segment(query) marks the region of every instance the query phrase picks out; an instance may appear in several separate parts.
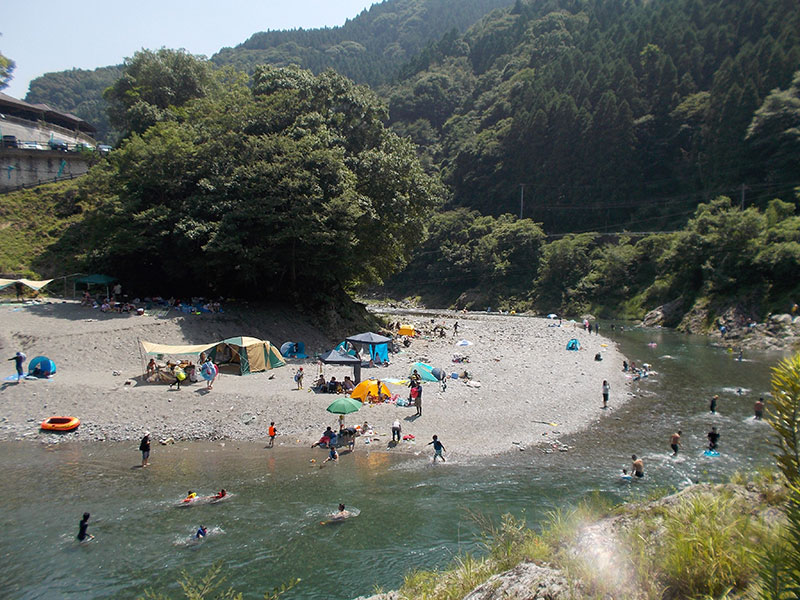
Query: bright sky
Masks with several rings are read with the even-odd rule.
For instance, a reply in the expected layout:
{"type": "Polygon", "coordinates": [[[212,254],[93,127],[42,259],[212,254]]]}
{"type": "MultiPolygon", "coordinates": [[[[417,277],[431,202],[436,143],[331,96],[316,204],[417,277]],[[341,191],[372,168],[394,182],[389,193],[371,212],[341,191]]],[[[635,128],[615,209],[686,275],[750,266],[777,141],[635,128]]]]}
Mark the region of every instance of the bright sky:
{"type": "Polygon", "coordinates": [[[17,63],[9,87],[2,92],[22,100],[27,93],[29,81],[45,73],[76,68],[89,69],[121,63],[140,49],[183,48],[193,54],[202,54],[209,57],[223,47],[238,45],[258,31],[340,26],[379,0],[136,0],[129,2],[118,0],[79,0],[72,2],[49,0],[35,0],[28,2],[18,0],[4,2],[0,24],[0,52],[17,63]]]}

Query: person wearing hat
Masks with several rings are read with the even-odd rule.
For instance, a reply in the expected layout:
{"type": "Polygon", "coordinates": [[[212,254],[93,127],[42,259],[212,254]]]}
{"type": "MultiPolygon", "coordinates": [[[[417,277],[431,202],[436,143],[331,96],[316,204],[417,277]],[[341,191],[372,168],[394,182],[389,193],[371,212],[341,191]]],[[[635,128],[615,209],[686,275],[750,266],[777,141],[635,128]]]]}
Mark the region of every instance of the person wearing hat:
{"type": "Polygon", "coordinates": [[[23,352],[17,351],[14,357],[7,359],[10,361],[15,361],[15,364],[17,372],[17,382],[21,379],[24,373],[23,364],[27,357],[23,352]]]}
{"type": "Polygon", "coordinates": [[[150,445],[150,433],[151,432],[147,431],[142,439],[140,443],[139,449],[142,454],[142,468],[143,468],[149,465],[150,445]]]}

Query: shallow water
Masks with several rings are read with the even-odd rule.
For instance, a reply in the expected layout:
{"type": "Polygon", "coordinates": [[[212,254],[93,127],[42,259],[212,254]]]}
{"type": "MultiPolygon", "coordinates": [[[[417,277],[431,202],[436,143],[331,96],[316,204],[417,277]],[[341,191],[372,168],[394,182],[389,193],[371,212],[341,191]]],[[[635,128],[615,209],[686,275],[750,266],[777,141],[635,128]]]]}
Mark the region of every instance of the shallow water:
{"type": "MultiPolygon", "coordinates": [[[[458,551],[480,551],[480,536],[474,514],[496,518],[509,511],[536,526],[555,508],[572,506],[595,491],[616,501],[641,496],[663,487],[679,487],[691,481],[718,481],[735,471],[770,464],[769,427],[752,419],[752,402],[769,391],[770,369],[781,355],[751,353],[740,363],[729,353],[709,346],[706,339],[660,330],[614,332],[624,354],[637,363],[650,362],[657,374],[632,385],[637,396],[621,408],[614,408],[579,435],[558,438],[573,448],[568,452],[545,453],[535,448],[494,458],[430,465],[428,448],[415,458],[367,451],[363,445],[336,464],[320,465],[325,451],[267,448],[262,444],[200,443],[153,448],[152,467],[140,470],[137,444],[57,445],[51,447],[16,443],[0,444],[0,465],[6,482],[0,518],[4,531],[0,585],[7,597],[31,599],[134,597],[150,587],[180,597],[177,582],[183,569],[196,576],[217,561],[224,561],[228,583],[252,599],[296,576],[303,582],[284,597],[344,599],[398,587],[408,569],[445,566],[458,551]],[[202,495],[216,492],[222,486],[236,495],[220,504],[175,508],[175,504],[190,488],[202,495]],[[647,473],[643,481],[620,483],[620,468],[629,466],[632,452],[643,457],[647,473]],[[341,501],[362,513],[340,524],[320,525],[341,501]],[[704,457],[705,435],[712,423],[721,430],[720,457],[704,457]],[[74,539],[82,512],[92,512],[89,530],[97,539],[81,546],[74,539]],[[684,441],[678,459],[670,458],[669,435],[681,427],[684,441]],[[200,524],[213,533],[200,543],[187,543],[200,524]],[[720,395],[717,415],[708,414],[708,401],[715,392],[720,395]]],[[[611,390],[610,405],[617,407],[621,390],[611,390]]]]}

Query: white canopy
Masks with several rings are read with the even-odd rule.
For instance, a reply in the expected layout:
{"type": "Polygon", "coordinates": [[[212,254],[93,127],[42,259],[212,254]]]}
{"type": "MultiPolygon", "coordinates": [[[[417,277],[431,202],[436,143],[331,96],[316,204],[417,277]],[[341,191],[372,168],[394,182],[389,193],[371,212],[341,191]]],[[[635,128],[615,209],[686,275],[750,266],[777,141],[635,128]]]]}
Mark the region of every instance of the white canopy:
{"type": "Polygon", "coordinates": [[[39,281],[31,280],[22,278],[24,279],[0,279],[0,289],[3,289],[12,285],[16,283],[20,283],[24,285],[37,291],[45,286],[54,279],[50,279],[39,281]]]}

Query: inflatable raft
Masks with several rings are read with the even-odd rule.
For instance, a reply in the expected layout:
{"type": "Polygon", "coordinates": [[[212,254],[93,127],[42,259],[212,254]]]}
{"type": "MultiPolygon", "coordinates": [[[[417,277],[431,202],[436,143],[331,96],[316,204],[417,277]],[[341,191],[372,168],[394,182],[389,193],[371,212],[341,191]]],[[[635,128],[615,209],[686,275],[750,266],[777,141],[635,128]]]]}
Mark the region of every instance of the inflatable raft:
{"type": "Polygon", "coordinates": [[[65,416],[53,416],[43,421],[41,425],[41,430],[54,431],[71,431],[75,429],[80,425],[80,421],[77,417],[65,416]]]}

